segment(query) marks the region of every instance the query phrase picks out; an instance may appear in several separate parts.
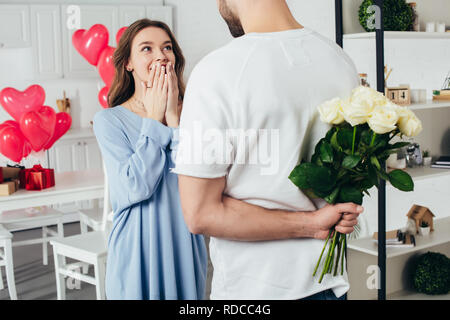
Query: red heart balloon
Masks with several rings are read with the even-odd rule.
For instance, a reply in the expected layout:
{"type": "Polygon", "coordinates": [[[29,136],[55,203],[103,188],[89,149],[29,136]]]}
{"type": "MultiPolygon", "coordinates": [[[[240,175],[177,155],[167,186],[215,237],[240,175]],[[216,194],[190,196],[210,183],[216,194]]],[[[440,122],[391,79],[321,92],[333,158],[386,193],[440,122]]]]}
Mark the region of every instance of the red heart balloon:
{"type": "Polygon", "coordinates": [[[92,65],[96,66],[101,53],[103,49],[105,49],[108,43],[109,35],[107,28],[101,24],[94,24],[89,30],[81,29],[77,30],[72,36],[72,43],[77,51],[92,65]]]}
{"type": "Polygon", "coordinates": [[[127,28],[128,27],[123,27],[119,29],[116,35],[116,42],[118,46],[120,39],[124,32],[127,28]]]}
{"type": "Polygon", "coordinates": [[[0,153],[11,160],[17,163],[21,161],[24,156],[25,146],[26,141],[24,136],[21,131],[17,128],[13,126],[1,124],[0,127],[0,153]]]}
{"type": "Polygon", "coordinates": [[[33,150],[37,152],[41,150],[49,141],[52,137],[54,133],[56,121],[56,116],[55,112],[51,107],[43,106],[37,111],[29,112],[23,115],[20,121],[20,128],[23,134],[30,143],[33,150]]]}
{"type": "Polygon", "coordinates": [[[22,92],[10,87],[3,89],[0,93],[0,103],[4,108],[16,121],[20,121],[21,116],[26,112],[38,110],[44,103],[45,99],[45,92],[43,88],[39,85],[32,85],[22,92]]]}
{"type": "Polygon", "coordinates": [[[114,78],[115,72],[115,70],[113,60],[113,56],[115,49],[116,48],[112,47],[108,46],[108,47],[104,49],[100,55],[97,66],[100,75],[107,87],[110,87],[114,78]]]}
{"type": "MultiPolygon", "coordinates": [[[[0,131],[4,128],[13,128],[17,129],[20,133],[19,137],[23,137],[24,142],[23,151],[23,157],[26,157],[31,153],[32,149],[31,145],[27,139],[26,141],[25,135],[24,137],[22,133],[20,130],[20,124],[17,122],[12,120],[8,120],[1,124],[0,125],[0,131]]],[[[19,148],[20,150],[20,146],[18,146],[19,148]]]]}
{"type": "Polygon", "coordinates": [[[43,149],[46,150],[51,148],[56,141],[60,138],[70,129],[72,121],[71,115],[65,112],[61,112],[56,114],[56,123],[54,132],[52,137],[49,142],[45,145],[43,149]]]}
{"type": "Polygon", "coordinates": [[[108,108],[108,97],[109,87],[104,86],[100,91],[98,95],[98,98],[99,102],[103,108],[108,108]]]}

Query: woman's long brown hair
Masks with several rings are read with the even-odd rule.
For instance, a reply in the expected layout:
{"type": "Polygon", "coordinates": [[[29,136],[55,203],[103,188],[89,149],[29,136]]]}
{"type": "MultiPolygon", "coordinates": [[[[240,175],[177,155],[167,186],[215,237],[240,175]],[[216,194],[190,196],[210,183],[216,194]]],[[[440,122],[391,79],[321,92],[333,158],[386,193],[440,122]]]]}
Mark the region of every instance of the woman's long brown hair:
{"type": "Polygon", "coordinates": [[[135,91],[135,81],[132,72],[126,70],[126,65],[128,64],[131,53],[132,42],[136,35],[143,29],[150,27],[156,27],[162,29],[167,33],[171,40],[174,54],[176,59],[175,68],[175,72],[178,79],[179,97],[181,101],[184,98],[185,86],[183,75],[185,64],[185,59],[182,53],[181,49],[169,27],[164,22],[150,20],[145,18],[136,21],[128,27],[122,35],[113,56],[113,60],[115,69],[115,76],[108,93],[108,101],[109,107],[115,107],[125,102],[131,98],[135,91]]]}

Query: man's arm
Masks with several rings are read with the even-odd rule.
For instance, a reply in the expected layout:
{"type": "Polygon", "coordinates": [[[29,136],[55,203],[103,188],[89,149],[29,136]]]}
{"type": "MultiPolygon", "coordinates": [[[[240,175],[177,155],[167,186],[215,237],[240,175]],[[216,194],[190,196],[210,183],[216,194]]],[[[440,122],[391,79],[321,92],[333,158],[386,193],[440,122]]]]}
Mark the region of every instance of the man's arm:
{"type": "Polygon", "coordinates": [[[190,231],[195,234],[200,234],[232,240],[250,241],[275,240],[297,238],[310,238],[325,239],[330,228],[335,225],[338,232],[347,233],[353,232],[353,227],[357,222],[357,217],[362,211],[356,204],[350,203],[335,205],[328,205],[316,211],[310,212],[297,212],[281,210],[273,210],[254,205],[223,195],[226,182],[225,177],[208,179],[179,175],[179,183],[180,197],[185,220],[190,231]]]}

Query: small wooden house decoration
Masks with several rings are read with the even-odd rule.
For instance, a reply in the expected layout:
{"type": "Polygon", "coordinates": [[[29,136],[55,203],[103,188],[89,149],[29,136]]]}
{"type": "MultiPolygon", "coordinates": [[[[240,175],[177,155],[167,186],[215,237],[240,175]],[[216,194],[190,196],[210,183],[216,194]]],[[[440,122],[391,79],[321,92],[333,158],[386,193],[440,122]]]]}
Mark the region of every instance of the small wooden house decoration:
{"type": "Polygon", "coordinates": [[[394,103],[400,105],[404,106],[406,105],[410,105],[411,103],[410,87],[408,86],[402,86],[398,87],[385,88],[385,93],[386,97],[394,103]]]}
{"type": "Polygon", "coordinates": [[[417,205],[413,205],[409,211],[407,215],[408,218],[413,220],[415,223],[416,229],[416,233],[419,233],[419,228],[422,222],[426,222],[430,227],[430,231],[434,231],[433,224],[433,219],[434,215],[429,208],[423,206],[417,205]]]}

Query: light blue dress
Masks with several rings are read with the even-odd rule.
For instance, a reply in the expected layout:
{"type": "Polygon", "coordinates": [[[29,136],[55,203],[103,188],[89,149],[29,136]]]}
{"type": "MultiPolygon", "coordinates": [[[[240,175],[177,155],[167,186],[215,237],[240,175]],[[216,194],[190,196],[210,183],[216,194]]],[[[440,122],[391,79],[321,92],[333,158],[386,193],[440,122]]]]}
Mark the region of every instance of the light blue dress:
{"type": "Polygon", "coordinates": [[[177,175],[170,172],[168,168],[174,168],[174,156],[178,142],[178,129],[167,127],[155,120],[141,117],[122,106],[101,110],[94,116],[94,130],[105,164],[110,186],[110,199],[114,214],[113,226],[109,239],[106,278],[106,295],[108,299],[134,299],[167,300],[204,299],[207,265],[207,254],[203,236],[191,234],[187,228],[182,212],[179,196],[177,175]]]}

